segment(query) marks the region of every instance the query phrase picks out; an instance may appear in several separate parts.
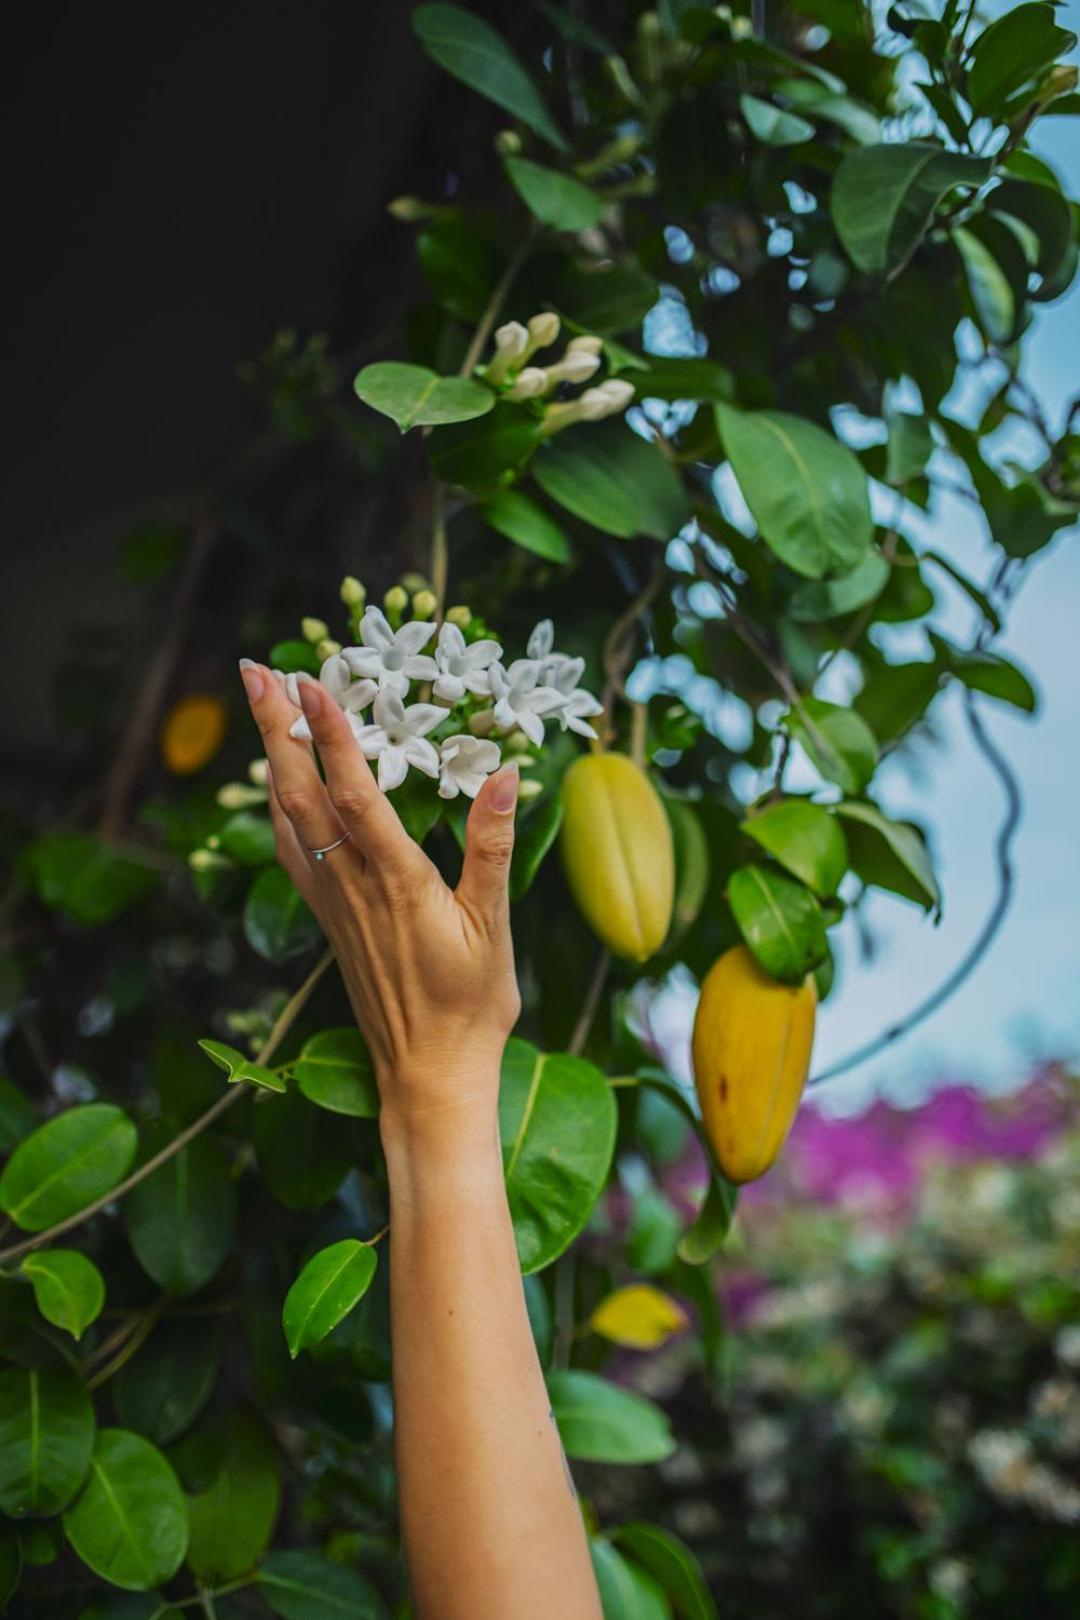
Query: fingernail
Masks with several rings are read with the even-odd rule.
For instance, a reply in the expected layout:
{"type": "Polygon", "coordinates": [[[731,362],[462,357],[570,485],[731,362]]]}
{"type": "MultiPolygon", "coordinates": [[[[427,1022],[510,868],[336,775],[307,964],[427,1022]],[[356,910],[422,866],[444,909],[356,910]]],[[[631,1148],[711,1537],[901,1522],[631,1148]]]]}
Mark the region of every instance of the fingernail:
{"type": "Polygon", "coordinates": [[[503,814],[511,812],[515,807],[518,795],[519,777],[517,765],[505,767],[496,777],[491,796],[493,810],[503,814]]]}
{"type": "Polygon", "coordinates": [[[253,702],[258,700],[262,695],[264,688],[264,676],[259,666],[253,661],[247,658],[242,658],[239,662],[240,674],[249,700],[253,702]]]}
{"type": "Polygon", "coordinates": [[[320,683],[307,674],[302,673],[298,678],[297,687],[302,709],[309,720],[318,718],[322,711],[322,689],[320,683]]]}

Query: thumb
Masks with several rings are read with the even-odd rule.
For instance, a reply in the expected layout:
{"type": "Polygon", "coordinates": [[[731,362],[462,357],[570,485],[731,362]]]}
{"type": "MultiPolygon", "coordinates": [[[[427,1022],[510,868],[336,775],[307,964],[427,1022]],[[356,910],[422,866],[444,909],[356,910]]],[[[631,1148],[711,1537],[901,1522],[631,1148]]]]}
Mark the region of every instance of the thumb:
{"type": "Polygon", "coordinates": [[[515,765],[503,768],[489,778],[477,796],[467,820],[465,857],[457,894],[459,899],[467,908],[492,923],[505,916],[508,901],[508,878],[514,843],[514,816],[519,784],[518,770],[515,765]]]}

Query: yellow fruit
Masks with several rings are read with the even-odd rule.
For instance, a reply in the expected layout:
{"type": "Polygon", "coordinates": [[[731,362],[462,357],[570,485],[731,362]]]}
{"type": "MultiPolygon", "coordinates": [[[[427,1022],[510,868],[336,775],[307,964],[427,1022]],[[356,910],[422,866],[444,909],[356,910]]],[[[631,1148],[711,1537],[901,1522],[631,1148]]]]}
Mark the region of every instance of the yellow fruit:
{"type": "Polygon", "coordinates": [[[705,977],[693,1032],[693,1067],[705,1130],[722,1171],[732,1182],[745,1183],[761,1177],[776,1160],[792,1124],[808,1074],[814,1031],[817,996],[812,977],[799,986],[784,985],[770,978],[747,947],[741,945],[722,954],[705,977]]]}
{"type": "Polygon", "coordinates": [[[670,925],[674,892],[674,859],[671,829],[661,798],[643,770],[627,757],[612,752],[581,756],[570,768],[563,779],[564,814],[561,832],[561,848],[569,886],[582,913],[594,932],[617,956],[639,962],[649,959],[663,944],[670,925]]]}
{"type": "Polygon", "coordinates": [[[590,1325],[594,1332],[621,1346],[638,1349],[648,1349],[657,1347],[689,1325],[689,1318],[684,1308],[669,1295],[649,1284],[639,1283],[618,1288],[606,1296],[591,1314],[590,1325]]]}
{"type": "Polygon", "coordinates": [[[226,728],[226,712],[224,704],[215,696],[189,696],[178,701],[166,716],[160,736],[161,753],[167,768],[174,775],[188,775],[200,770],[216,755],[224,739],[226,728]]]}

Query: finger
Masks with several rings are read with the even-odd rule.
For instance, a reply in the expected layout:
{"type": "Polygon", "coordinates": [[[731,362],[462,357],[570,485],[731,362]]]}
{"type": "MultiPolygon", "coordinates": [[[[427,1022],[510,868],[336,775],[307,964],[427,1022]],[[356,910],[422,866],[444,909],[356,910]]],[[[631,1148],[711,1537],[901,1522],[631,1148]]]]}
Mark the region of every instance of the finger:
{"type": "Polygon", "coordinates": [[[342,835],[343,827],[327,796],[308,744],[289,736],[289,728],[298,717],[283,688],[266,667],[244,659],[241,663],[241,674],[253,714],[262,736],[280,806],[295,829],[300,844],[309,850],[329,845],[342,835]]]}
{"type": "Polygon", "coordinates": [[[328,798],[358,851],[383,867],[412,861],[417,847],[406,833],[395,810],[377,784],[367,760],[362,753],[342,708],[320,683],[308,677],[299,681],[299,696],[324,769],[328,798]]]}
{"type": "Polygon", "coordinates": [[[315,909],[316,891],[311,862],[300,843],[293,825],[280,805],[275,788],[272,770],[267,771],[268,805],[274,836],[276,858],[308,905],[315,909]]]}
{"type": "Polygon", "coordinates": [[[487,780],[477,797],[468,817],[466,832],[466,849],[461,877],[456,893],[460,902],[490,925],[500,925],[508,916],[508,880],[514,844],[514,817],[519,779],[516,767],[505,767],[487,780]]]}

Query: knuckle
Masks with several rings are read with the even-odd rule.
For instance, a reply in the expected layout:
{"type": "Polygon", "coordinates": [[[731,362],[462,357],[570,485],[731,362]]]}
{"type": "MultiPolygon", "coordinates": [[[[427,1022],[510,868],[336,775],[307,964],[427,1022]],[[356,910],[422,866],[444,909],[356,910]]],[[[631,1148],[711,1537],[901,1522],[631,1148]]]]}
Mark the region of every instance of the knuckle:
{"type": "Polygon", "coordinates": [[[480,842],[478,853],[484,861],[494,866],[502,866],[510,861],[514,845],[513,828],[509,827],[489,830],[480,842]]]}
{"type": "Polygon", "coordinates": [[[363,822],[371,815],[374,808],[373,796],[352,784],[343,784],[331,789],[329,795],[331,802],[344,820],[357,824],[363,822]]]}
{"type": "Polygon", "coordinates": [[[310,796],[304,789],[296,787],[285,787],[278,790],[278,801],[283,811],[290,821],[303,821],[310,812],[311,806],[310,796]]]}

